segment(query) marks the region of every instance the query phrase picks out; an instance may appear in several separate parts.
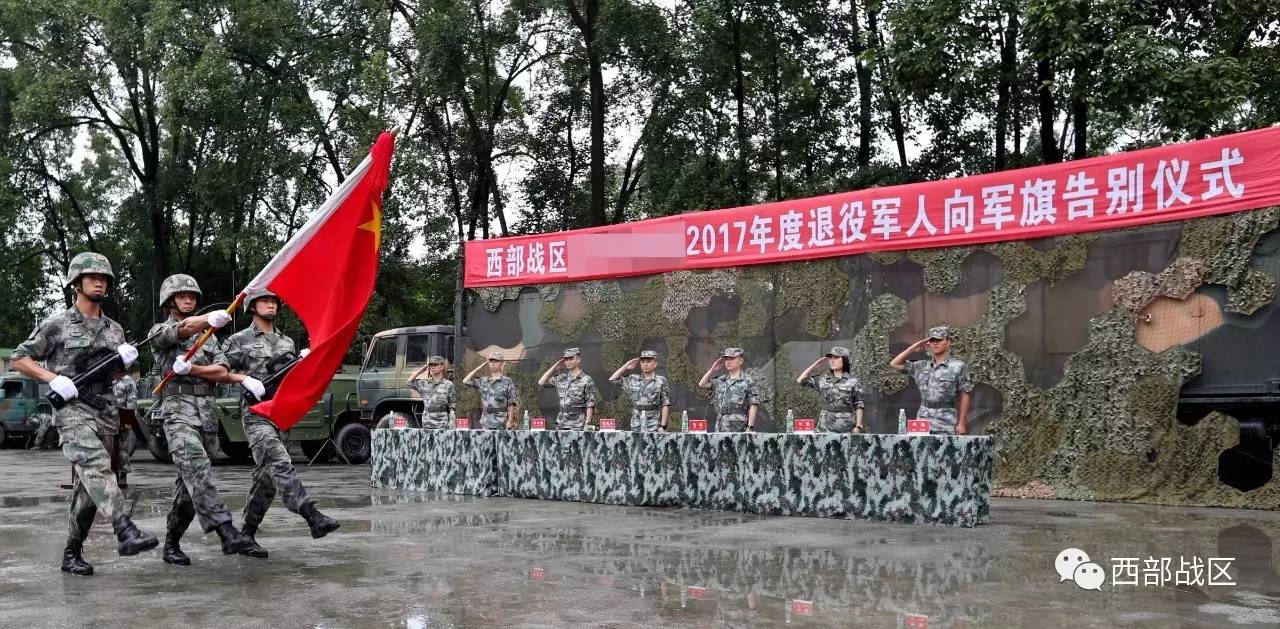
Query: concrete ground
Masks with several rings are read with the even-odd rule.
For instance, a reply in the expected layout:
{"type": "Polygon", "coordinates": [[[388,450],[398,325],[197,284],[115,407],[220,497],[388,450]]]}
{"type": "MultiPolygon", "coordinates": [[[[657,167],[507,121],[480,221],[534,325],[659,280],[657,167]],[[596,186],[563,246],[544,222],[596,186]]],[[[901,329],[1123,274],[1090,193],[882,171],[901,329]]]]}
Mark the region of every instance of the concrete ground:
{"type": "MultiPolygon", "coordinates": [[[[0,450],[0,627],[173,626],[244,628],[252,627],[721,626],[1030,627],[1203,627],[1280,625],[1280,514],[1269,512],[1003,499],[993,502],[991,524],[973,529],[502,499],[408,494],[371,490],[368,466],[302,466],[302,477],[323,510],[343,522],[341,530],[321,540],[311,540],[302,520],[275,504],[258,539],[272,554],[268,560],[221,556],[214,537],[188,533],[184,546],[195,563],[186,569],[163,564],[157,550],[134,557],[117,557],[109,525],[99,519],[85,551],[98,574],[84,579],[57,570],[65,533],[68,467],[58,451],[0,450]],[[1237,585],[1113,585],[1113,558],[1171,558],[1168,579],[1176,581],[1180,558],[1234,557],[1227,574],[1237,585]],[[1055,558],[1069,546],[1083,550],[1107,572],[1101,591],[1087,591],[1055,574],[1055,558]]],[[[139,526],[162,537],[174,472],[139,451],[129,489],[139,526]]],[[[238,524],[251,467],[219,464],[215,473],[238,524]]],[[[1164,576],[1154,570],[1139,573],[1139,582],[1164,576]]]]}

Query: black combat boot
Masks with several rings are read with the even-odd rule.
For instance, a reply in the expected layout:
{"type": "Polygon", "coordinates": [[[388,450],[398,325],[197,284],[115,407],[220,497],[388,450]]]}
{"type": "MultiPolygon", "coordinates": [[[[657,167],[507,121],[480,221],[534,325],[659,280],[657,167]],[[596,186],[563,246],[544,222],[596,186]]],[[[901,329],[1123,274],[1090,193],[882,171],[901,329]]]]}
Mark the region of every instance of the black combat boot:
{"type": "Polygon", "coordinates": [[[244,523],[242,530],[242,535],[251,541],[252,545],[245,549],[240,551],[240,554],[253,558],[264,559],[268,558],[268,551],[261,547],[256,541],[255,537],[257,529],[257,525],[252,523],[244,523]]]}
{"type": "Polygon", "coordinates": [[[229,522],[225,522],[217,526],[215,530],[221,540],[222,553],[226,555],[237,554],[255,544],[251,538],[246,537],[229,522]]]}
{"type": "Polygon", "coordinates": [[[63,558],[61,566],[61,571],[82,576],[91,576],[94,572],[93,567],[82,558],[82,547],[83,543],[79,540],[69,539],[64,550],[63,558]]]}
{"type": "Polygon", "coordinates": [[[316,509],[314,503],[308,502],[299,509],[299,514],[305,519],[309,526],[312,538],[320,538],[339,528],[340,524],[335,520],[323,514],[316,509]]]}
{"type": "Polygon", "coordinates": [[[174,565],[186,566],[191,564],[190,558],[182,550],[179,543],[183,532],[172,527],[167,532],[162,552],[162,560],[166,563],[174,565]]]}
{"type": "Polygon", "coordinates": [[[140,530],[134,525],[128,516],[119,516],[113,523],[113,528],[116,534],[118,542],[118,553],[123,556],[135,555],[152,549],[159,545],[159,539],[140,530]]]}

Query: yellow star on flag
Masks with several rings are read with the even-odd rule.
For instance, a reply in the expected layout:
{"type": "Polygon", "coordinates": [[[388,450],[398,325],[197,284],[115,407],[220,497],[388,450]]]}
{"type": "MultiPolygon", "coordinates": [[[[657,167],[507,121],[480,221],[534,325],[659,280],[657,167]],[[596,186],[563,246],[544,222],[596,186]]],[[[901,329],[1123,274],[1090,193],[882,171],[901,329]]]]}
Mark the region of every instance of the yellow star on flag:
{"type": "Polygon", "coordinates": [[[380,247],[381,229],[381,212],[377,202],[371,202],[372,214],[372,218],[367,222],[358,226],[358,228],[373,232],[375,237],[375,250],[380,247]]]}

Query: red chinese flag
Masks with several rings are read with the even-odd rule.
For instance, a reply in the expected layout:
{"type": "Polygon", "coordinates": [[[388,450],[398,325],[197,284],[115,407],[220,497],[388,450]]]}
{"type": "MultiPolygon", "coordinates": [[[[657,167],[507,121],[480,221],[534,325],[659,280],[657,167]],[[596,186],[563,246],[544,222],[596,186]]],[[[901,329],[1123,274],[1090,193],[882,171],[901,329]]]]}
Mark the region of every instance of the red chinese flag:
{"type": "Polygon", "coordinates": [[[374,288],[378,265],[381,223],[380,201],[387,183],[394,138],[390,133],[382,132],[368,155],[335,192],[245,289],[267,288],[278,295],[299,317],[307,329],[311,344],[310,351],[282,380],[273,399],[252,406],[251,411],[269,419],[282,430],[289,429],[314,407],[338,369],[354,337],[374,288]]]}

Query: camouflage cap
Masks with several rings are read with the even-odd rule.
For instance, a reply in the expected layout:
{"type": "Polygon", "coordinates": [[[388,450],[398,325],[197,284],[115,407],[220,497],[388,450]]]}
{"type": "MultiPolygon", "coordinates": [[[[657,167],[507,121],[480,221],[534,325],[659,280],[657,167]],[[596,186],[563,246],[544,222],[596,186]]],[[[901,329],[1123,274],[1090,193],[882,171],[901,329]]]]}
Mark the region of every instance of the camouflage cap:
{"type": "Polygon", "coordinates": [[[743,352],[742,348],[734,347],[728,347],[723,351],[722,356],[725,357],[743,357],[743,352]]]}
{"type": "Polygon", "coordinates": [[[640,354],[640,358],[645,359],[657,359],[658,356],[656,351],[652,350],[643,350],[640,354]]]}
{"type": "Polygon", "coordinates": [[[506,359],[501,351],[494,351],[496,352],[491,352],[488,356],[488,360],[497,360],[501,361],[506,359]]]}
{"type": "Polygon", "coordinates": [[[930,329],[928,338],[941,340],[950,338],[951,332],[949,326],[943,325],[931,327],[930,329]]]}
{"type": "Polygon", "coordinates": [[[581,352],[579,348],[573,347],[575,348],[568,348],[563,351],[563,358],[577,357],[581,357],[581,352]]]}
{"type": "Polygon", "coordinates": [[[428,358],[427,363],[428,365],[439,364],[443,365],[445,363],[445,359],[441,356],[435,355],[428,358]]]}
{"type": "Polygon", "coordinates": [[[827,357],[842,357],[846,358],[850,357],[850,349],[843,347],[833,347],[824,355],[827,357]]]}
{"type": "Polygon", "coordinates": [[[275,293],[265,288],[261,288],[257,289],[253,289],[248,292],[242,306],[242,311],[247,312],[255,300],[265,297],[274,297],[279,299],[275,293]]]}
{"type": "Polygon", "coordinates": [[[100,274],[107,275],[114,283],[114,274],[110,262],[104,255],[93,252],[83,252],[73,257],[69,264],[66,277],[66,284],[71,285],[81,276],[87,274],[100,274]]]}
{"type": "Polygon", "coordinates": [[[170,298],[175,294],[181,292],[192,292],[196,293],[198,297],[202,297],[202,292],[197,282],[192,276],[184,274],[175,274],[165,278],[160,287],[159,306],[164,307],[170,298]]]}

